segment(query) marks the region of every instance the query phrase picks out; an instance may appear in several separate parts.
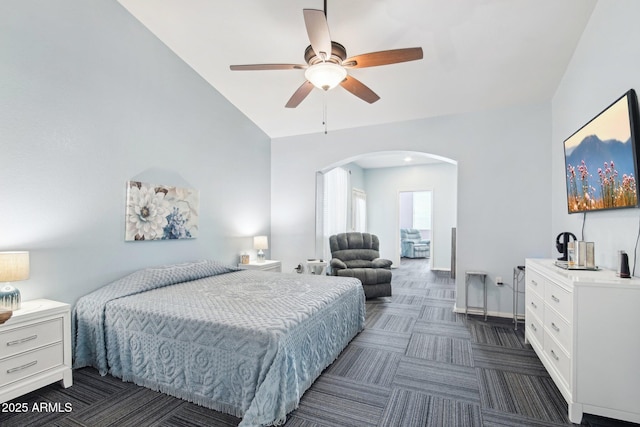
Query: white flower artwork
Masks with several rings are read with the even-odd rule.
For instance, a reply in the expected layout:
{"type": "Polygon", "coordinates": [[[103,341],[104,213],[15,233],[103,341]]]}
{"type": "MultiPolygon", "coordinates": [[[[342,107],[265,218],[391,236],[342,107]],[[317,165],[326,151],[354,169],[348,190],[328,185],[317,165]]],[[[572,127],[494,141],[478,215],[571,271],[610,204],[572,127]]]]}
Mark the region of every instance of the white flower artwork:
{"type": "Polygon", "coordinates": [[[146,240],[188,239],[197,237],[198,227],[199,192],[192,189],[150,184],[137,181],[128,181],[127,186],[127,200],[125,224],[125,241],[146,240]]]}

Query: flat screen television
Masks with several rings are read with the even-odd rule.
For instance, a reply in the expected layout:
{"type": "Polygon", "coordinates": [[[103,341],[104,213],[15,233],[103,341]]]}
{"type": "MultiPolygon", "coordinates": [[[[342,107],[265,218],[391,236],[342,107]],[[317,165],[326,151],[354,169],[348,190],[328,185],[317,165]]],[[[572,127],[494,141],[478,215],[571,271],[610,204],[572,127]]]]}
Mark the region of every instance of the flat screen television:
{"type": "Polygon", "coordinates": [[[635,91],[631,89],[564,141],[565,166],[568,213],[576,213],[609,209],[632,208],[638,206],[637,182],[638,170],[638,142],[639,134],[638,103],[635,91]]]}

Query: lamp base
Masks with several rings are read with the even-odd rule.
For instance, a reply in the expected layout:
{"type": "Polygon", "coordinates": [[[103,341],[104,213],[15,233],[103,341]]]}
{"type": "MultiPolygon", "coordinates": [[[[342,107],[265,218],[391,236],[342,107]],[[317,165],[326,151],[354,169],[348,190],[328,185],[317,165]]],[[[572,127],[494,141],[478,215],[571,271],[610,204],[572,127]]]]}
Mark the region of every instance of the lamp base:
{"type": "Polygon", "coordinates": [[[0,288],[0,306],[12,310],[19,310],[21,307],[21,298],[20,291],[16,288],[10,285],[11,284],[6,284],[0,288]]]}
{"type": "Polygon", "coordinates": [[[257,259],[258,263],[264,263],[265,261],[265,255],[262,249],[260,249],[257,254],[257,259]]]}

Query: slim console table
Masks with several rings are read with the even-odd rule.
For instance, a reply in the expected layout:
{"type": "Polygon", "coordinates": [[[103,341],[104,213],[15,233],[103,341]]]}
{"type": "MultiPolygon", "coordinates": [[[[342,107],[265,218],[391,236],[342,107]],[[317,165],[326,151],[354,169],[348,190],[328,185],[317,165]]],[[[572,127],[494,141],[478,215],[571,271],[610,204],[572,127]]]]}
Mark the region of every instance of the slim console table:
{"type": "Polygon", "coordinates": [[[465,271],[465,317],[468,317],[468,309],[477,310],[481,310],[484,316],[484,320],[487,321],[487,286],[486,279],[487,273],[483,271],[465,271]],[[476,307],[469,306],[469,287],[474,277],[478,277],[481,282],[483,287],[483,307],[476,306],[476,307]]]}
{"type": "Polygon", "coordinates": [[[518,266],[513,268],[513,285],[512,289],[513,295],[513,317],[514,329],[517,330],[519,323],[524,323],[524,318],[521,318],[518,310],[519,296],[524,295],[525,291],[525,266],[518,266]]]}
{"type": "Polygon", "coordinates": [[[640,334],[636,331],[640,321],[640,279],[619,279],[612,270],[589,271],[565,270],[554,265],[554,261],[549,259],[527,259],[525,274],[525,340],[530,343],[568,404],[568,415],[571,422],[580,424],[583,413],[587,413],[640,423],[640,396],[637,391],[640,380],[640,334]]]}

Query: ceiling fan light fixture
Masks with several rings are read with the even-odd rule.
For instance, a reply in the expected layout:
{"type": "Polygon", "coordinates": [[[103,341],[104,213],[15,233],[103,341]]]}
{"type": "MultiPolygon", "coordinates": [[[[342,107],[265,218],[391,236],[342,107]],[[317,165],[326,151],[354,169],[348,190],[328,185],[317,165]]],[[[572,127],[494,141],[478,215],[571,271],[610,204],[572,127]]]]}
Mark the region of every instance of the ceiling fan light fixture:
{"type": "Polygon", "coordinates": [[[309,81],[316,87],[321,89],[327,91],[335,87],[347,77],[347,70],[343,67],[337,64],[329,62],[322,62],[310,66],[305,72],[305,78],[309,81]]]}

